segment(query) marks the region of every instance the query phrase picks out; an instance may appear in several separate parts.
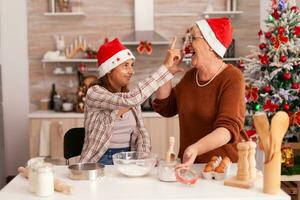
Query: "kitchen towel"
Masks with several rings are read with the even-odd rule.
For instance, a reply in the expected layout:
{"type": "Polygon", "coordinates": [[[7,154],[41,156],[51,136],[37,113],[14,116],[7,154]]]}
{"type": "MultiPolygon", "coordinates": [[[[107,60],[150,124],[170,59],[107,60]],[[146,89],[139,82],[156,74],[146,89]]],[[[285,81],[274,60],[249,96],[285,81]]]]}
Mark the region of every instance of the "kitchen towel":
{"type": "Polygon", "coordinates": [[[50,154],[52,159],[61,159],[64,157],[63,154],[63,143],[64,135],[63,128],[63,124],[60,120],[59,122],[53,122],[51,126],[50,133],[50,154]]]}
{"type": "Polygon", "coordinates": [[[40,133],[39,153],[39,156],[50,156],[50,133],[51,121],[45,120],[43,120],[41,124],[40,133]]]}

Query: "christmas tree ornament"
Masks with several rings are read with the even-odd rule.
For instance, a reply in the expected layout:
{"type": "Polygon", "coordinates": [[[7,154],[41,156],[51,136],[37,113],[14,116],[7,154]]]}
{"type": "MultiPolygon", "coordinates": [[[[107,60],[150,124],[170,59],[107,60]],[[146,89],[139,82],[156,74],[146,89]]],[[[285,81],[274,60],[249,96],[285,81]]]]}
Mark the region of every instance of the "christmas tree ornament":
{"type": "Polygon", "coordinates": [[[280,15],[277,10],[273,10],[275,11],[271,14],[272,18],[269,16],[269,20],[270,22],[274,22],[276,18],[277,21],[280,17],[280,15]]]}
{"type": "Polygon", "coordinates": [[[294,29],[294,34],[296,37],[300,36],[300,27],[299,26],[295,26],[294,29]]]}
{"type": "Polygon", "coordinates": [[[258,98],[258,89],[259,91],[258,87],[250,85],[249,87],[247,84],[246,89],[246,97],[248,102],[256,102],[258,98]]]}
{"type": "Polygon", "coordinates": [[[286,167],[290,167],[294,166],[294,156],[293,149],[290,147],[283,147],[281,150],[282,160],[281,158],[282,162],[282,166],[286,167]]]}
{"type": "Polygon", "coordinates": [[[255,107],[256,112],[257,111],[261,110],[261,105],[260,104],[256,104],[255,107]]]}
{"type": "Polygon", "coordinates": [[[278,28],[278,34],[283,34],[285,30],[284,27],[282,27],[282,26],[278,28]]]}
{"type": "Polygon", "coordinates": [[[283,72],[283,79],[286,80],[290,80],[291,78],[291,74],[289,72],[285,72],[284,74],[283,72]]]}
{"type": "Polygon", "coordinates": [[[267,39],[271,38],[271,32],[267,32],[266,31],[265,36],[267,39]]]}
{"type": "Polygon", "coordinates": [[[271,87],[272,86],[268,85],[263,88],[263,89],[265,93],[269,93],[271,91],[271,87]]]}
{"type": "Polygon", "coordinates": [[[259,37],[260,39],[263,34],[262,30],[261,29],[258,33],[258,34],[259,37]]]}
{"type": "Polygon", "coordinates": [[[259,46],[259,47],[262,51],[265,47],[266,49],[266,44],[265,43],[261,43],[259,46]]]}
{"type": "Polygon", "coordinates": [[[284,103],[283,105],[283,109],[286,111],[289,111],[290,107],[288,103],[284,103]]]}
{"type": "Polygon", "coordinates": [[[294,89],[299,89],[299,83],[294,82],[291,84],[291,88],[294,89]]]}
{"type": "Polygon", "coordinates": [[[282,55],[280,58],[281,63],[282,62],[286,62],[287,59],[286,56],[282,55]]]}
{"type": "Polygon", "coordinates": [[[291,6],[291,11],[296,12],[298,11],[298,7],[297,6],[293,6],[292,8],[291,6]]]}
{"type": "Polygon", "coordinates": [[[286,8],[286,5],[285,1],[281,0],[279,0],[278,9],[280,11],[286,8]]]}
{"type": "Polygon", "coordinates": [[[266,54],[262,56],[260,54],[259,56],[261,64],[265,65],[268,64],[269,64],[269,58],[266,54]]]}
{"type": "Polygon", "coordinates": [[[264,111],[269,111],[273,113],[274,113],[279,106],[279,105],[275,103],[273,104],[269,98],[263,106],[264,111]]]}
{"type": "Polygon", "coordinates": [[[299,128],[300,126],[300,111],[298,111],[296,112],[290,116],[290,124],[294,125],[292,124],[294,124],[298,126],[299,128]]]}

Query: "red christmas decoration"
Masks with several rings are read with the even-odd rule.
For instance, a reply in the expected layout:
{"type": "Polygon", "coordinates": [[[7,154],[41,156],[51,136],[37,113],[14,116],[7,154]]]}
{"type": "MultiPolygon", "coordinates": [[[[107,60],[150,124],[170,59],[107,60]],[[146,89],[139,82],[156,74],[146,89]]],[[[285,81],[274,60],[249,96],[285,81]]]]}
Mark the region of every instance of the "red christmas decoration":
{"type": "Polygon", "coordinates": [[[269,98],[263,106],[263,109],[266,111],[275,112],[275,110],[280,106],[277,104],[273,104],[269,98]]]}
{"type": "Polygon", "coordinates": [[[291,125],[295,124],[299,126],[300,128],[300,111],[299,111],[295,112],[295,113],[290,115],[290,123],[291,125]]]}
{"type": "Polygon", "coordinates": [[[291,86],[292,89],[299,89],[299,83],[293,82],[291,86]]]}
{"type": "Polygon", "coordinates": [[[259,46],[259,47],[262,51],[266,46],[266,44],[265,43],[261,43],[259,46]]]}
{"type": "Polygon", "coordinates": [[[263,64],[269,64],[269,59],[267,55],[266,54],[262,56],[260,55],[259,54],[259,58],[261,62],[261,64],[265,65],[263,64]]]}
{"type": "Polygon", "coordinates": [[[281,26],[278,28],[278,33],[281,34],[283,34],[285,30],[285,28],[281,26]]]}
{"type": "Polygon", "coordinates": [[[290,39],[282,34],[279,34],[279,35],[275,37],[275,36],[271,38],[271,41],[274,47],[274,48],[278,49],[281,43],[287,43],[289,40],[290,39]]]}
{"type": "Polygon", "coordinates": [[[299,26],[295,26],[294,29],[294,34],[297,38],[300,34],[300,27],[299,26]]]}
{"type": "Polygon", "coordinates": [[[260,39],[263,34],[262,30],[261,29],[258,33],[258,34],[259,37],[260,39]]]}
{"type": "Polygon", "coordinates": [[[286,80],[290,80],[291,78],[291,74],[289,72],[285,72],[283,75],[283,79],[286,80]]]}
{"type": "Polygon", "coordinates": [[[254,129],[250,129],[246,130],[246,133],[249,138],[255,136],[256,134],[256,130],[254,129]]]}
{"type": "Polygon", "coordinates": [[[247,85],[246,88],[246,97],[248,101],[249,102],[254,101],[252,102],[256,102],[258,98],[258,89],[259,91],[258,87],[250,85],[251,86],[247,85]]]}
{"type": "Polygon", "coordinates": [[[271,87],[272,86],[268,85],[263,88],[264,92],[269,93],[271,91],[271,87]]]}
{"type": "Polygon", "coordinates": [[[272,15],[277,21],[280,17],[280,14],[276,11],[278,10],[274,10],[274,13],[273,11],[272,15]]]}
{"type": "Polygon", "coordinates": [[[152,44],[150,42],[146,41],[140,41],[140,43],[138,47],[137,46],[137,50],[140,54],[145,53],[149,55],[151,55],[153,49],[152,48],[152,44]]]}
{"type": "Polygon", "coordinates": [[[280,58],[281,63],[282,62],[286,62],[287,59],[286,56],[282,55],[280,58]]]}
{"type": "Polygon", "coordinates": [[[298,7],[297,6],[293,6],[292,8],[291,6],[291,10],[295,12],[299,11],[298,10],[298,7]]]}
{"type": "Polygon", "coordinates": [[[270,32],[266,32],[265,35],[265,37],[269,39],[269,37],[270,39],[272,34],[270,32]]]}
{"type": "Polygon", "coordinates": [[[286,111],[288,111],[290,108],[288,103],[284,103],[283,105],[283,109],[286,111]]]}

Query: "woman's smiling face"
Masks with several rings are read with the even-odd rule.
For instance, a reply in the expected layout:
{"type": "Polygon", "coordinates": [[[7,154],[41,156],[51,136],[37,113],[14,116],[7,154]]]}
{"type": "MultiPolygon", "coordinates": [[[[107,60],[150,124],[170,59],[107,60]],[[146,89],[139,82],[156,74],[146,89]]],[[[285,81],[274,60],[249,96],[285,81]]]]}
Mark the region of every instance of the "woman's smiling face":
{"type": "Polygon", "coordinates": [[[129,59],[121,64],[115,68],[111,70],[111,71],[108,75],[109,79],[114,87],[123,87],[128,86],[129,83],[131,78],[134,73],[133,67],[134,65],[134,61],[133,59],[129,59]]]}
{"type": "Polygon", "coordinates": [[[192,49],[190,50],[193,52],[192,61],[192,66],[196,67],[201,63],[207,59],[209,59],[211,55],[210,47],[204,38],[201,32],[197,26],[198,25],[195,25],[191,27],[190,32],[190,41],[192,49]]]}

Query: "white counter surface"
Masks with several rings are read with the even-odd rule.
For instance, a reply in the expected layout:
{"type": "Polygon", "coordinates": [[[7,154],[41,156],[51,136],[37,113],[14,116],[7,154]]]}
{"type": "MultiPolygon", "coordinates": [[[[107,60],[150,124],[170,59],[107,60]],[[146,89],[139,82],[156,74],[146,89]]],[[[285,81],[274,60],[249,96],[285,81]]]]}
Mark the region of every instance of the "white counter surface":
{"type": "MultiPolygon", "coordinates": [[[[83,113],[67,112],[57,112],[49,110],[44,110],[46,111],[35,111],[28,114],[28,116],[30,119],[39,118],[80,118],[78,119],[82,118],[82,119],[84,118],[84,114],[83,113]]],[[[142,113],[143,117],[162,117],[162,116],[155,112],[144,112],[142,113]]]]}
{"type": "MultiPolygon", "coordinates": [[[[53,196],[46,198],[40,198],[29,192],[28,181],[19,175],[0,191],[0,200],[32,200],[36,199],[67,200],[89,200],[128,199],[171,199],[206,200],[210,199],[217,200],[290,200],[290,196],[282,191],[277,195],[270,195],[262,193],[262,179],[256,182],[255,187],[251,189],[242,189],[223,185],[223,181],[209,180],[199,179],[195,186],[189,186],[174,182],[170,183],[166,182],[162,182],[157,179],[155,170],[148,176],[136,178],[131,178],[121,175],[114,166],[106,166],[105,173],[105,177],[99,179],[94,181],[74,181],[67,178],[68,170],[66,166],[55,167],[55,175],[73,187],[73,191],[71,195],[66,195],[56,192],[53,196]]],[[[232,174],[236,172],[236,167],[234,164],[231,169],[232,174]]],[[[200,165],[193,166],[198,173],[200,170],[200,165]]]]}

